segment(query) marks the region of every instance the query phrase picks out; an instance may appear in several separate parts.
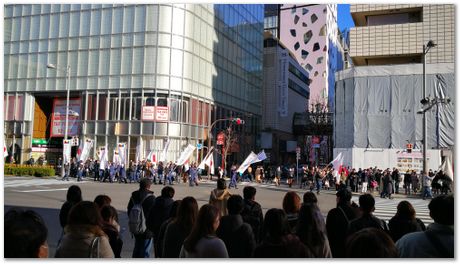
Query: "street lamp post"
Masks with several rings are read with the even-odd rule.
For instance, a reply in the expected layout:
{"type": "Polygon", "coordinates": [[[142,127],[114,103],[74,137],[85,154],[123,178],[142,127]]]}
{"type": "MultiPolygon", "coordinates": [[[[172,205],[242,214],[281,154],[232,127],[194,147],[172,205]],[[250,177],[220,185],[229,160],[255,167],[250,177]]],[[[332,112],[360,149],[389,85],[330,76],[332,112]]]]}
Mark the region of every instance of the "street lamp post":
{"type": "MultiPolygon", "coordinates": [[[[66,92],[67,90],[66,105],[65,124],[64,138],[63,143],[64,145],[64,140],[67,140],[68,132],[68,117],[69,111],[70,91],[69,87],[70,83],[70,72],[71,68],[68,64],[65,71],[66,73],[66,92]]],[[[64,157],[64,152],[63,155],[63,163],[61,167],[61,176],[64,177],[64,170],[65,166],[64,157]]],[[[47,68],[52,69],[58,70],[58,68],[53,64],[47,64],[47,68]]],[[[69,169],[67,170],[70,170],[70,159],[69,162],[69,169]]]]}
{"type": "MultiPolygon", "coordinates": [[[[423,99],[421,100],[426,100],[427,96],[426,95],[426,56],[430,49],[436,46],[436,44],[431,40],[429,40],[428,43],[423,45],[423,95],[422,93],[423,99]]],[[[426,174],[428,172],[427,165],[427,126],[426,115],[426,111],[423,111],[423,117],[422,121],[423,131],[422,137],[423,135],[423,170],[426,174]]],[[[422,189],[423,187],[423,178],[422,180],[422,189]]]]}

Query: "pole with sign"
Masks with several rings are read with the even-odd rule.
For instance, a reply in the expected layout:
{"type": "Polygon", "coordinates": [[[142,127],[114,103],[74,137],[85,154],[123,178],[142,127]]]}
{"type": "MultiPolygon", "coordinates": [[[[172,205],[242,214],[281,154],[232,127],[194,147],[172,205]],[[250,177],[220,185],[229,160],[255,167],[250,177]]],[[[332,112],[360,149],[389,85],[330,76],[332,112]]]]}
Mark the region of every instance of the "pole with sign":
{"type": "Polygon", "coordinates": [[[70,168],[71,150],[71,142],[72,141],[64,139],[66,140],[63,140],[63,160],[62,171],[62,175],[64,178],[65,166],[68,162],[68,166],[67,177],[69,174],[70,168]]]}
{"type": "Polygon", "coordinates": [[[299,167],[300,153],[301,149],[300,147],[296,147],[296,165],[297,163],[296,170],[296,183],[299,183],[299,171],[298,173],[299,167]]]}

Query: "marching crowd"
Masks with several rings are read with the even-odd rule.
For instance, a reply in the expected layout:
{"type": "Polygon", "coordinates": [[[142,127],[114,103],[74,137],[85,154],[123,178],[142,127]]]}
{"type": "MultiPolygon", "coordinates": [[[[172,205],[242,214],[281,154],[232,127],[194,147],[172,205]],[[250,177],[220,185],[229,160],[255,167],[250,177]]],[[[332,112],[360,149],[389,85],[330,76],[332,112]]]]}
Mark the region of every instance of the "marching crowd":
{"type": "MultiPolygon", "coordinates": [[[[402,200],[398,205],[396,215],[387,223],[373,215],[375,204],[374,197],[368,193],[360,194],[359,205],[351,202],[352,192],[343,184],[337,187],[336,198],[337,206],[329,211],[325,220],[315,193],[307,191],[302,198],[295,192],[288,191],[281,202],[282,208],[271,208],[263,214],[261,205],[256,200],[256,188],[252,186],[243,187],[243,197],[231,193],[224,179],[219,178],[215,189],[211,191],[209,201],[199,208],[196,198],[188,196],[176,201],[173,186],[164,186],[157,198],[151,190],[153,182],[149,176],[139,179],[139,189],[133,192],[127,204],[128,227],[135,240],[132,258],[139,258],[332,258],[429,258],[433,257],[454,258],[454,195],[439,195],[431,200],[428,207],[434,223],[427,226],[418,218],[412,204],[402,200]]],[[[92,201],[84,200],[80,187],[74,185],[68,188],[66,201],[60,211],[59,218],[63,231],[54,258],[120,258],[123,245],[117,211],[111,204],[111,198],[106,195],[99,195],[92,201]]],[[[23,211],[19,209],[12,209],[5,214],[5,258],[19,258],[48,257],[47,228],[41,217],[33,211],[23,211]]]]}
{"type": "MultiPolygon", "coordinates": [[[[414,170],[401,173],[397,168],[383,170],[376,167],[367,169],[343,167],[336,171],[329,165],[323,168],[302,166],[298,168],[299,180],[299,187],[314,190],[319,194],[324,189],[334,188],[338,190],[339,186],[343,184],[350,188],[352,192],[361,193],[373,193],[378,192],[381,198],[392,198],[392,194],[399,194],[401,183],[406,195],[421,193],[424,198],[432,198],[434,195],[451,193],[452,180],[442,170],[433,172],[431,169],[428,174],[418,173],[414,170]]],[[[144,177],[151,179],[154,184],[160,184],[187,183],[191,186],[197,185],[206,171],[197,167],[196,163],[178,166],[173,162],[151,162],[150,160],[136,161],[131,160],[126,169],[124,164],[109,162],[105,168],[101,168],[99,160],[88,159],[84,162],[73,159],[70,164],[65,166],[65,172],[63,180],[69,180],[69,176],[74,177],[79,181],[86,177],[102,182],[136,183],[144,177]]],[[[217,178],[230,177],[229,187],[237,188],[238,181],[248,181],[260,183],[271,183],[279,186],[284,178],[288,186],[292,187],[297,178],[297,170],[295,166],[267,165],[249,166],[245,173],[241,175],[237,172],[238,164],[231,164],[225,170],[218,166],[215,173],[217,178]]],[[[207,178],[211,179],[215,175],[210,174],[207,178]]],[[[58,171],[62,163],[58,161],[58,171]]]]}

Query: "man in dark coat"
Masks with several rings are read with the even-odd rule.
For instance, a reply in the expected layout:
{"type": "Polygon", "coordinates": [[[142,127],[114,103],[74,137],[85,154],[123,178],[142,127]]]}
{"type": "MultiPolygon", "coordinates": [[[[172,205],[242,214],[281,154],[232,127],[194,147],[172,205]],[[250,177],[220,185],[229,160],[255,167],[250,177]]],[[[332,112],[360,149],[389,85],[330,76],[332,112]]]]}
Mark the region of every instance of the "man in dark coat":
{"type": "MultiPolygon", "coordinates": [[[[129,201],[127,208],[128,216],[135,203],[139,203],[143,200],[142,204],[143,212],[144,216],[148,216],[151,208],[155,205],[155,197],[150,189],[152,182],[149,178],[143,178],[138,185],[140,185],[139,190],[133,192],[129,201]]],[[[135,243],[132,258],[149,258],[152,247],[152,241],[153,233],[148,229],[142,234],[138,235],[134,235],[135,239],[135,243]]]]}
{"type": "Polygon", "coordinates": [[[146,220],[146,224],[147,228],[153,232],[155,257],[159,256],[160,249],[157,240],[159,236],[159,231],[161,226],[169,217],[171,208],[174,201],[173,199],[175,192],[174,188],[169,186],[165,186],[161,192],[161,196],[156,198],[154,206],[150,210],[150,212],[146,220]]]}
{"type": "Polygon", "coordinates": [[[221,217],[220,224],[216,232],[217,236],[223,240],[226,246],[230,258],[247,258],[251,257],[256,246],[256,242],[250,224],[244,223],[241,214],[244,207],[244,203],[243,198],[239,195],[232,195],[227,202],[227,207],[229,215],[221,217]]]}
{"type": "Polygon", "coordinates": [[[330,210],[328,213],[326,221],[326,227],[330,246],[332,254],[334,258],[341,258],[345,257],[345,243],[348,233],[349,228],[349,224],[353,219],[357,218],[357,211],[353,206],[352,208],[351,199],[352,195],[350,191],[345,188],[342,188],[336,193],[337,207],[330,210]]]}
{"type": "Polygon", "coordinates": [[[362,214],[362,216],[350,222],[349,236],[350,235],[365,228],[371,227],[376,228],[382,230],[386,232],[390,235],[388,226],[386,222],[374,216],[373,213],[375,209],[375,201],[374,197],[370,194],[364,194],[359,197],[359,204],[362,214]]]}
{"type": "Polygon", "coordinates": [[[263,223],[263,214],[262,209],[260,204],[255,201],[256,188],[251,186],[247,186],[243,188],[244,202],[244,208],[241,213],[244,222],[248,223],[252,228],[256,242],[260,242],[261,238],[263,223]]]}

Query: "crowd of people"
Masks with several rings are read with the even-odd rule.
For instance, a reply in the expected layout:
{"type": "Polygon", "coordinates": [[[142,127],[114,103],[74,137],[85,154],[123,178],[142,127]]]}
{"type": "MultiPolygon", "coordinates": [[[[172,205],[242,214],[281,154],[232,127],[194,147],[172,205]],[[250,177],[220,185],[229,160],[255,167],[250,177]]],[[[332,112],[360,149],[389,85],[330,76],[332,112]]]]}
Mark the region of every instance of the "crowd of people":
{"type": "MultiPolygon", "coordinates": [[[[431,200],[428,207],[434,223],[427,226],[418,218],[412,205],[407,201],[400,201],[395,215],[388,223],[374,216],[375,202],[373,195],[366,193],[359,195],[359,205],[351,201],[352,192],[342,184],[336,193],[337,206],[329,211],[325,220],[315,193],[307,191],[302,198],[295,191],[287,191],[281,203],[283,208],[272,208],[263,213],[261,204],[257,202],[255,186],[244,186],[243,196],[231,194],[224,179],[218,179],[216,188],[210,192],[209,202],[199,207],[196,198],[188,196],[176,201],[173,186],[164,186],[158,198],[150,189],[154,182],[148,177],[139,179],[139,189],[133,192],[127,204],[128,226],[135,241],[132,258],[343,258],[454,258],[454,195],[439,195],[431,200]]],[[[59,218],[63,230],[54,257],[59,258],[120,258],[123,244],[117,210],[111,206],[111,197],[99,194],[93,201],[83,199],[81,188],[74,185],[68,188],[66,200],[60,211],[59,218]]],[[[36,212],[11,209],[5,216],[5,258],[18,258],[48,257],[47,226],[36,212]]]]}
{"type": "Polygon", "coordinates": [[[138,183],[143,178],[150,178],[154,184],[172,185],[182,183],[187,183],[191,186],[196,186],[204,176],[208,179],[217,178],[230,178],[229,188],[237,188],[239,182],[246,181],[259,183],[280,185],[284,179],[290,188],[298,182],[298,186],[320,194],[321,190],[328,190],[334,187],[337,191],[342,184],[348,187],[354,193],[377,193],[382,198],[387,198],[391,199],[393,194],[403,193],[400,187],[404,188],[404,195],[420,194],[425,198],[431,198],[435,195],[451,193],[452,180],[442,170],[436,171],[431,170],[426,174],[418,173],[414,170],[401,172],[396,168],[383,170],[376,167],[361,169],[344,167],[335,172],[332,166],[326,166],[322,168],[314,166],[302,166],[297,169],[293,166],[269,165],[251,165],[243,174],[237,173],[239,164],[229,164],[226,169],[218,167],[214,176],[208,173],[208,167],[204,170],[198,168],[196,163],[178,166],[173,162],[151,162],[150,160],[130,161],[127,167],[121,163],[109,162],[105,168],[101,168],[99,160],[88,159],[84,162],[73,159],[70,164],[65,166],[65,172],[63,180],[69,180],[69,176],[74,177],[79,181],[85,177],[100,182],[138,183]]]}

